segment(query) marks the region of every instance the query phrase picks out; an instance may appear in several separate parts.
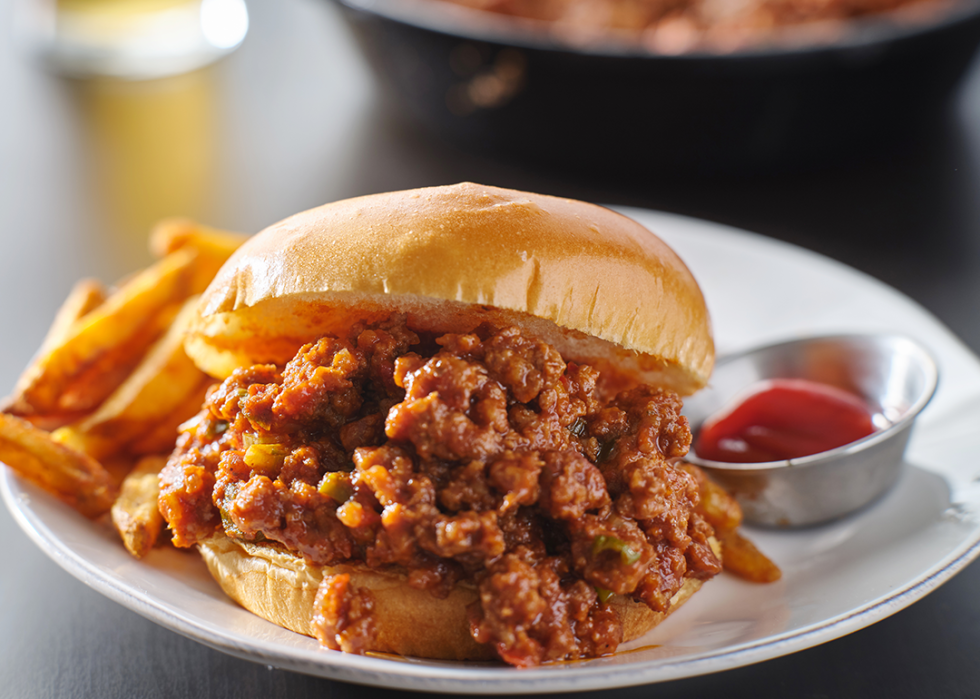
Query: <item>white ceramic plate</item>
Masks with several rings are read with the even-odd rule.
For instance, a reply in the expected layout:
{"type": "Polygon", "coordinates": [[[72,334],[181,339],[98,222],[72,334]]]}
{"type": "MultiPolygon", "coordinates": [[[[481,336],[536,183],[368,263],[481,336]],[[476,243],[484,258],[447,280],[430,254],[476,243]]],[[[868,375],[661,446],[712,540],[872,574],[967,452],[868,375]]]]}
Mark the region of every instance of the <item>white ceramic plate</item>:
{"type": "Polygon", "coordinates": [[[720,353],[796,336],[847,331],[900,332],[917,339],[934,353],[940,368],[940,389],[918,422],[907,456],[907,468],[897,487],[865,511],[830,525],[795,532],[751,531],[751,537],[783,567],[784,579],[770,586],[754,585],[723,575],[711,581],[687,605],[651,633],[609,658],[522,670],[484,663],[433,662],[372,656],[351,656],[318,648],[317,642],[274,626],[237,607],[221,593],[195,555],[160,548],[140,563],[129,557],[108,527],[87,521],[3,469],[0,490],[18,522],[42,549],[73,575],[114,600],[179,633],[236,656],[279,667],[357,683],[427,691],[492,694],[596,689],[656,682],[722,670],[769,659],[829,641],[880,620],[919,599],[956,573],[980,552],[980,429],[980,363],[938,321],[895,291],[851,269],[793,247],[709,223],[645,211],[626,211],[666,239],[686,260],[704,288],[713,315],[720,353]]]}

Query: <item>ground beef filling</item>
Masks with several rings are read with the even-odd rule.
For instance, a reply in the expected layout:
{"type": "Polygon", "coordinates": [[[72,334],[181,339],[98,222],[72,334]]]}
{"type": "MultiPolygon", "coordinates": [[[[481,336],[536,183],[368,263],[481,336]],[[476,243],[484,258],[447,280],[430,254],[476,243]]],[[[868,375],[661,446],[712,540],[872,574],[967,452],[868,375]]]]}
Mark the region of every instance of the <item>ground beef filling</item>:
{"type": "MultiPolygon", "coordinates": [[[[705,579],[719,572],[720,564],[707,543],[712,529],[695,511],[699,490],[693,477],[673,464],[688,451],[691,436],[677,395],[643,386],[603,401],[593,367],[567,362],[549,345],[522,336],[516,328],[432,337],[410,331],[401,320],[353,331],[349,339],[327,337],[303,347],[284,368],[264,364],[238,371],[210,392],[203,411],[185,427],[161,479],[161,507],[178,546],[191,546],[221,528],[232,538],[284,547],[318,566],[358,561],[374,568],[396,566],[407,572],[409,584],[443,598],[459,580],[473,581],[480,597],[470,610],[472,637],[493,647],[502,659],[518,667],[613,652],[623,636],[618,617],[604,601],[617,592],[664,612],[687,577],[705,579]]],[[[313,626],[324,645],[356,652],[371,648],[371,595],[334,576],[326,579],[317,600],[313,626]]]]}
{"type": "MultiPolygon", "coordinates": [[[[550,29],[558,36],[579,43],[602,38],[637,42],[656,52],[679,53],[700,49],[727,52],[764,44],[779,39],[780,32],[796,29],[795,36],[803,42],[823,42],[840,40],[850,21],[873,18],[886,13],[904,11],[894,19],[910,23],[935,21],[961,3],[950,0],[614,0],[448,0],[454,3],[485,11],[550,23],[550,29]]],[[[792,38],[791,34],[782,38],[783,42],[792,38]]]]}

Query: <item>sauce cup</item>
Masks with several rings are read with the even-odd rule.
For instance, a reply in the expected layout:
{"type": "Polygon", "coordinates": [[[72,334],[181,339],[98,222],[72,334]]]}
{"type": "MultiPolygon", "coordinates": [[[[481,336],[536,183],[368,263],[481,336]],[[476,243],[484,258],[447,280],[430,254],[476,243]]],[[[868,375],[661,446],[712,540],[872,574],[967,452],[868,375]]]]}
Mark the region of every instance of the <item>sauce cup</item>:
{"type": "Polygon", "coordinates": [[[891,335],[840,335],[793,340],[723,357],[716,366],[709,387],[685,401],[685,412],[696,440],[701,425],[757,382],[775,378],[805,379],[835,386],[860,397],[871,407],[876,431],[864,438],[828,451],[799,458],[761,463],[730,463],[701,459],[693,447],[686,460],[702,468],[738,500],[747,522],[776,527],[812,526],[850,514],[879,498],[898,480],[903,468],[903,456],[915,419],[930,400],[937,386],[938,372],[935,361],[925,349],[909,338],[891,335]]]}

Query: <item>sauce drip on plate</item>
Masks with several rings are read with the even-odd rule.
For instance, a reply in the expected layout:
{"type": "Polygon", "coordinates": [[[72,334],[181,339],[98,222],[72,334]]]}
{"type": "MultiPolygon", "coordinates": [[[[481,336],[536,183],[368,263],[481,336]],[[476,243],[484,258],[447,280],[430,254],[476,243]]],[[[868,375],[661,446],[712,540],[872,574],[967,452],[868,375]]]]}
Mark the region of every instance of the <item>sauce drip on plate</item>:
{"type": "Polygon", "coordinates": [[[776,379],[760,382],[735,404],[706,421],[697,437],[695,452],[703,459],[732,463],[762,463],[803,457],[840,447],[867,436],[875,431],[872,408],[861,399],[839,388],[803,379],[776,379]]]}

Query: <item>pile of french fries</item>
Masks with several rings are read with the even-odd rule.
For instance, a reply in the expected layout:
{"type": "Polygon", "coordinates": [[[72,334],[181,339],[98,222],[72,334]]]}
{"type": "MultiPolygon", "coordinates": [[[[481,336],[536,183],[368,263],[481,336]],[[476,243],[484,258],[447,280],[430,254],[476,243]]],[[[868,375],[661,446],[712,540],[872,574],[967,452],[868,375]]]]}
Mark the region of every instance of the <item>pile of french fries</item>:
{"type": "Polygon", "coordinates": [[[143,557],[159,540],[163,523],[157,507],[158,475],[175,444],[178,426],[199,411],[211,379],[199,370],[183,351],[183,338],[199,297],[222,264],[248,236],[205,227],[186,220],[176,219],[160,222],[150,234],[150,247],[157,261],[110,288],[95,280],[80,280],[62,305],[40,347],[0,410],[0,461],[93,519],[108,512],[126,547],[134,556],[143,557]]]}

